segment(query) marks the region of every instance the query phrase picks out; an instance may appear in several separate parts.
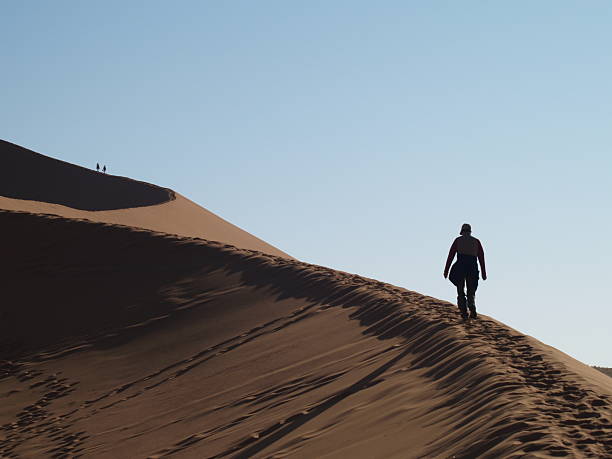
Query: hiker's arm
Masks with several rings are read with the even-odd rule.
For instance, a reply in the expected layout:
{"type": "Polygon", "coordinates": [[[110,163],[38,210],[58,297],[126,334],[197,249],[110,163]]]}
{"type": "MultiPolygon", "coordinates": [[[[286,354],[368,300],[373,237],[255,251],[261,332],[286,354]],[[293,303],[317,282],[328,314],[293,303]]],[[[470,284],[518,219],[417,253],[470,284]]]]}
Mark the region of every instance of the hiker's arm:
{"type": "Polygon", "coordinates": [[[482,245],[479,240],[478,245],[478,258],[482,273],[482,277],[485,281],[487,278],[485,263],[484,249],[483,249],[482,245]]]}
{"type": "Polygon", "coordinates": [[[449,252],[444,271],[444,278],[447,278],[450,267],[453,260],[457,251],[456,248],[456,239],[451,246],[449,252]]]}

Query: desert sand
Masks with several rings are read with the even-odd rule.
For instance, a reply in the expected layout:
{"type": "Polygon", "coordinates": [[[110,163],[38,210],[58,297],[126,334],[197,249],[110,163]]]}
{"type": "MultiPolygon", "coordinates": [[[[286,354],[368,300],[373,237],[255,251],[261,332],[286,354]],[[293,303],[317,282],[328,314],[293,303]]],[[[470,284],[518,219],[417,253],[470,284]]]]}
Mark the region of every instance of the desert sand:
{"type": "Polygon", "coordinates": [[[285,257],[292,258],[280,250],[230,223],[172,190],[129,178],[100,173],[43,155],[5,141],[0,140],[0,152],[4,164],[0,171],[0,209],[24,211],[117,224],[148,229],[183,236],[196,237],[225,242],[243,248],[247,248],[285,257]]]}
{"type": "MultiPolygon", "coordinates": [[[[177,204],[178,223],[166,222],[164,207],[181,200],[172,191],[149,193],[138,187],[138,206],[124,208],[119,200],[88,206],[83,195],[70,201],[45,197],[44,186],[34,200],[22,192],[0,199],[0,223],[4,240],[2,271],[3,288],[0,329],[0,457],[201,458],[247,457],[348,458],[485,458],[612,457],[612,379],[565,354],[486,316],[468,323],[460,322],[455,305],[396,286],[297,260],[195,205],[177,204]]],[[[14,169],[25,182],[29,171],[14,169]]],[[[56,180],[48,186],[57,187],[66,181],[56,180]]]]}

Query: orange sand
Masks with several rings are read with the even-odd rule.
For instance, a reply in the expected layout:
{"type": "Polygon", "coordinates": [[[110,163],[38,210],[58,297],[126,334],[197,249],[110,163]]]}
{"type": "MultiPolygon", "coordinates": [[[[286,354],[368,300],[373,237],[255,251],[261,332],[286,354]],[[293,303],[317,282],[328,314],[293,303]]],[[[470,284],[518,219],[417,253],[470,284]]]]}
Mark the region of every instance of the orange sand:
{"type": "Polygon", "coordinates": [[[123,177],[104,174],[51,158],[4,141],[0,141],[0,150],[4,167],[0,168],[0,209],[24,211],[138,227],[183,236],[196,237],[225,242],[236,246],[290,258],[287,254],[243,230],[169,189],[123,177]]]}
{"type": "MultiPolygon", "coordinates": [[[[0,324],[0,457],[97,457],[106,458],[167,457],[427,458],[612,457],[612,378],[486,316],[467,324],[458,321],[455,305],[374,280],[297,261],[288,256],[199,239],[151,231],[152,227],[166,224],[159,209],[180,199],[139,208],[88,212],[90,218],[78,220],[75,208],[12,198],[0,204],[23,207],[0,212],[0,225],[5,243],[1,273],[3,289],[0,324]],[[125,223],[141,217],[147,225],[120,226],[98,218],[104,212],[125,223]],[[56,215],[40,215],[38,206],[55,210],[56,215]]],[[[233,226],[241,243],[255,243],[233,226]]]]}

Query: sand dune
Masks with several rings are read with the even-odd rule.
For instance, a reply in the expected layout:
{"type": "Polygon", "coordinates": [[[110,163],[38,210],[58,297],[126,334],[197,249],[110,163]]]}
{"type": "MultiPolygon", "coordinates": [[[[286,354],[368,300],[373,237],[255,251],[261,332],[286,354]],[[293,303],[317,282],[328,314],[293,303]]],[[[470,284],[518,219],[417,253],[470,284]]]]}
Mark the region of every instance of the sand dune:
{"type": "Polygon", "coordinates": [[[236,246],[290,258],[287,254],[203,208],[170,189],[126,178],[100,173],[36,153],[0,139],[0,153],[3,159],[3,166],[0,170],[0,209],[41,213],[137,227],[183,236],[196,237],[225,242],[236,246]]]}
{"type": "Polygon", "coordinates": [[[612,380],[599,372],[488,317],[466,324],[457,321],[456,308],[449,303],[359,276],[222,243],[181,237],[118,225],[3,210],[0,219],[8,249],[2,264],[3,291],[0,368],[0,457],[171,457],[426,458],[612,457],[612,380]]]}
{"type": "Polygon", "coordinates": [[[2,168],[0,168],[0,196],[17,199],[51,203],[77,209],[93,211],[108,210],[156,205],[173,200],[172,190],[126,178],[104,174],[37,153],[6,141],[0,140],[0,153],[2,157],[2,168]]]}

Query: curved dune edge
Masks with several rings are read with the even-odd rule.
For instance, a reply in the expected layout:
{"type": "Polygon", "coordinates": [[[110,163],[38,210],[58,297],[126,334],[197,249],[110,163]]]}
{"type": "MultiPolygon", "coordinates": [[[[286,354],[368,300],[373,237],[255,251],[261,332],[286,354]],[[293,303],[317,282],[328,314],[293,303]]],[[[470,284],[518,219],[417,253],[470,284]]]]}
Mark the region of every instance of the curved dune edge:
{"type": "MultiPolygon", "coordinates": [[[[13,406],[1,411],[0,453],[75,453],[104,457],[160,457],[175,454],[191,457],[455,457],[610,457],[612,453],[612,384],[592,369],[486,316],[468,325],[457,322],[454,305],[381,282],[326,268],[211,241],[190,239],[118,226],[21,213],[0,212],[0,223],[15,239],[24,228],[35,249],[26,251],[17,240],[7,258],[13,263],[13,278],[56,274],[55,283],[75,282],[75,273],[107,274],[110,279],[143,278],[143,286],[157,287],[156,278],[169,280],[156,293],[157,309],[140,308],[137,300],[122,311],[107,325],[80,323],[60,340],[50,335],[37,348],[0,367],[0,391],[13,406]],[[44,234],[56,236],[57,246],[37,239],[44,234]],[[61,261],[44,256],[62,252],[61,261]]],[[[113,295],[115,285],[109,282],[100,294],[113,295]]],[[[53,304],[61,318],[67,305],[53,304]]]]}
{"type": "Polygon", "coordinates": [[[38,214],[50,214],[73,219],[85,219],[97,222],[122,225],[183,236],[222,241],[236,246],[259,251],[282,257],[291,258],[291,256],[200,206],[176,192],[172,191],[172,199],[164,203],[150,206],[101,211],[90,211],[75,209],[57,204],[0,197],[0,209],[12,211],[23,211],[38,214]]]}
{"type": "Polygon", "coordinates": [[[174,192],[170,189],[125,177],[102,173],[41,154],[9,142],[0,139],[0,153],[3,161],[0,170],[0,196],[16,199],[36,201],[62,205],[72,208],[90,211],[111,210],[151,206],[168,202],[174,199],[174,192]]]}
{"type": "Polygon", "coordinates": [[[170,189],[125,177],[101,173],[35,152],[4,140],[0,140],[0,154],[3,158],[3,166],[0,170],[0,209],[57,215],[68,218],[82,218],[100,222],[125,225],[190,237],[197,237],[227,242],[233,245],[289,258],[289,255],[194,203],[170,189]]]}

